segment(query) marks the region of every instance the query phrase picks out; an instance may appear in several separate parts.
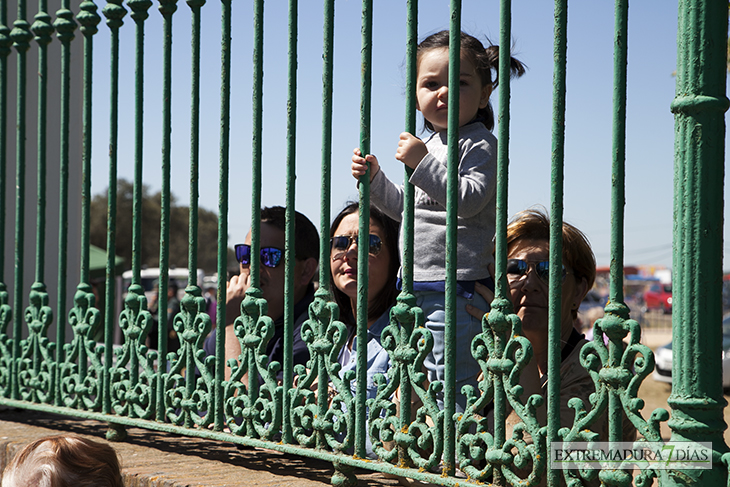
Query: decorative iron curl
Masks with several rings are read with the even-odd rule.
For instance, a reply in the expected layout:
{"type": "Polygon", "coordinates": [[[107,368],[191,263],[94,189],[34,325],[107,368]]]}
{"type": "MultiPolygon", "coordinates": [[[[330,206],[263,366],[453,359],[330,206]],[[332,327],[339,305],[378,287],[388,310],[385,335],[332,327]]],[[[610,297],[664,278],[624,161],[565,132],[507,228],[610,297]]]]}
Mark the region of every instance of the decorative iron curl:
{"type": "Polygon", "coordinates": [[[213,409],[213,389],[215,356],[207,357],[203,347],[204,341],[212,327],[210,316],[206,313],[206,303],[199,286],[187,286],[181,304],[181,311],[173,318],[173,328],[180,339],[180,350],[167,354],[167,360],[170,364],[170,371],[164,375],[166,417],[174,424],[190,426],[194,424],[205,427],[212,421],[213,409]],[[184,370],[189,372],[183,376],[184,370]],[[197,371],[199,375],[191,372],[197,371]]]}
{"type": "Polygon", "coordinates": [[[7,328],[12,320],[12,308],[7,304],[8,300],[8,295],[5,284],[0,281],[0,397],[10,398],[11,394],[11,383],[12,361],[13,339],[8,338],[7,333],[7,328]]]}
{"type": "Polygon", "coordinates": [[[136,418],[149,419],[153,417],[156,404],[157,379],[153,364],[157,357],[157,352],[148,349],[145,343],[147,336],[153,325],[154,321],[150,312],[146,310],[147,302],[143,288],[138,284],[133,284],[129,288],[119,320],[120,326],[125,338],[122,348],[115,351],[116,362],[111,368],[110,374],[112,406],[116,414],[136,418]]]}
{"type": "MultiPolygon", "coordinates": [[[[649,441],[662,441],[660,430],[660,422],[668,420],[669,414],[665,409],[659,408],[652,412],[648,421],[644,419],[639,410],[644,408],[644,401],[636,396],[643,380],[653,371],[655,363],[653,353],[649,348],[640,343],[641,328],[638,322],[629,318],[629,308],[622,302],[609,302],[605,309],[605,316],[595,322],[593,341],[585,345],[580,352],[581,365],[588,371],[595,385],[595,392],[589,396],[590,409],[578,398],[572,398],[567,404],[576,411],[572,428],[563,428],[559,433],[564,441],[587,441],[599,439],[599,434],[589,430],[607,409],[610,396],[618,397],[625,415],[637,430],[649,441]],[[628,334],[629,340],[627,345],[623,341],[628,334]],[[609,338],[609,346],[604,341],[604,336],[609,338]]],[[[658,472],[648,469],[641,472],[636,479],[636,485],[649,485],[658,472]]],[[[632,481],[621,472],[613,481],[620,485],[628,485],[632,481]]],[[[596,476],[596,471],[579,471],[581,478],[588,480],[596,476]]],[[[578,479],[577,473],[565,470],[564,474],[566,479],[578,479]]],[[[609,416],[608,421],[615,420],[609,416]]]]}
{"type": "Polygon", "coordinates": [[[416,298],[411,294],[404,292],[399,295],[396,305],[390,309],[390,323],[381,334],[381,344],[388,353],[391,363],[387,381],[382,377],[375,377],[378,389],[375,399],[369,402],[370,432],[374,451],[382,460],[394,463],[404,468],[413,466],[425,470],[432,470],[436,468],[443,452],[443,433],[444,413],[438,406],[437,397],[444,385],[440,382],[428,384],[423,363],[433,347],[433,337],[430,331],[423,326],[424,319],[422,310],[416,306],[416,298]],[[411,395],[415,393],[417,400],[401,401],[400,418],[396,415],[397,409],[392,397],[399,388],[403,396],[404,388],[409,388],[411,395]],[[389,450],[385,445],[392,442],[394,448],[389,450]],[[417,409],[412,411],[412,406],[419,403],[417,409]]]}
{"type": "Polygon", "coordinates": [[[306,367],[299,365],[295,367],[296,387],[290,391],[291,417],[294,437],[300,445],[346,452],[352,446],[354,426],[354,399],[351,389],[351,384],[355,377],[354,371],[349,371],[341,377],[338,357],[349,336],[347,326],[339,320],[339,308],[330,299],[329,293],[323,289],[319,289],[308,309],[309,318],[301,325],[301,335],[311,355],[306,367]]]}
{"type": "Polygon", "coordinates": [[[54,402],[56,360],[54,352],[56,344],[48,340],[47,331],[53,320],[53,311],[48,305],[49,300],[45,284],[36,281],[32,286],[29,298],[29,304],[25,312],[25,321],[29,329],[28,338],[20,341],[20,355],[17,360],[16,367],[20,394],[23,400],[32,402],[49,403],[54,402]]]}
{"type": "Polygon", "coordinates": [[[72,341],[64,345],[65,354],[64,361],[60,366],[61,397],[66,407],[90,410],[97,410],[101,408],[102,396],[103,366],[102,359],[104,349],[103,345],[98,347],[93,338],[101,322],[101,314],[95,307],[95,297],[89,283],[79,283],[74,298],[74,306],[69,313],[69,322],[74,333],[72,341]]]}
{"type": "Polygon", "coordinates": [[[537,408],[545,402],[540,394],[534,394],[522,400],[524,389],[520,384],[520,377],[532,360],[533,352],[529,340],[522,335],[521,321],[512,311],[512,305],[508,299],[499,297],[492,302],[492,311],[482,319],[482,333],[476,336],[472,342],[472,354],[482,370],[483,377],[479,384],[479,396],[470,385],[463,388],[463,392],[467,397],[467,408],[463,414],[457,415],[458,451],[460,455],[460,467],[469,478],[479,481],[486,481],[497,472],[512,485],[537,485],[545,468],[547,453],[545,430],[537,420],[537,408]],[[501,395],[500,403],[505,404],[504,398],[521,422],[514,426],[511,438],[505,438],[504,444],[498,444],[491,428],[504,430],[505,424],[492,425],[482,412],[501,395]]]}
{"type": "Polygon", "coordinates": [[[224,382],[224,405],[227,424],[233,434],[271,440],[279,432],[282,420],[281,405],[283,398],[283,387],[277,384],[277,374],[281,367],[278,361],[270,362],[266,352],[268,343],[273,335],[275,326],[273,320],[266,315],[267,303],[260,288],[250,287],[241,305],[241,314],[234,322],[234,332],[239,342],[241,350],[238,364],[233,358],[228,361],[231,372],[230,380],[224,382]],[[248,388],[243,383],[243,377],[248,374],[248,388]],[[263,379],[263,384],[259,384],[259,378],[263,379]],[[241,424],[237,423],[237,418],[241,418],[241,424]]]}

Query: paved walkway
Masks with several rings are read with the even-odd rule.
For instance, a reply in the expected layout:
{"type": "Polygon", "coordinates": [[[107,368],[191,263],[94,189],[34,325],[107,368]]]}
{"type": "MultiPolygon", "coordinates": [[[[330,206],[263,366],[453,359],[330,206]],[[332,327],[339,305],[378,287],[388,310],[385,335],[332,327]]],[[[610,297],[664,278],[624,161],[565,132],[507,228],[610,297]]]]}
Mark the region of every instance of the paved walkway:
{"type": "MultiPolygon", "coordinates": [[[[331,485],[332,467],[330,463],[322,461],[253,448],[241,449],[232,444],[194,438],[188,438],[136,428],[128,428],[128,439],[124,442],[111,444],[121,456],[126,485],[131,487],[234,486],[256,486],[319,487],[331,485]]],[[[57,415],[12,409],[0,409],[0,472],[15,453],[27,443],[42,436],[70,433],[78,434],[99,441],[105,441],[106,424],[97,421],[72,419],[57,415]]],[[[358,470],[359,486],[378,487],[399,485],[397,480],[384,479],[382,474],[358,470]]]]}

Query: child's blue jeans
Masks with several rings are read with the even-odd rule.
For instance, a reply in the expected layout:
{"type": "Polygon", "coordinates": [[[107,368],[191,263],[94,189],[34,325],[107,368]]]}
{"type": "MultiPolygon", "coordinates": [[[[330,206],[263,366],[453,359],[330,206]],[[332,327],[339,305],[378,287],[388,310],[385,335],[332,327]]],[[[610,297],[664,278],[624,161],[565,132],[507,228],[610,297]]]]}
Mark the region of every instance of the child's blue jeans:
{"type": "MultiPolygon", "coordinates": [[[[486,311],[490,309],[488,304],[481,295],[475,292],[471,300],[458,295],[456,299],[456,351],[455,375],[456,381],[456,412],[463,412],[466,407],[466,397],[462,394],[461,390],[464,385],[472,385],[478,393],[478,376],[481,371],[471,352],[471,343],[475,336],[482,332],[481,320],[470,315],[466,309],[467,303],[486,311]]],[[[424,359],[424,366],[427,370],[427,378],[431,382],[444,380],[445,365],[444,361],[445,347],[445,294],[441,292],[427,291],[415,291],[414,295],[418,306],[423,310],[425,325],[430,331],[433,337],[434,343],[432,352],[424,359]]],[[[443,393],[438,397],[439,407],[443,408],[443,393]]]]}

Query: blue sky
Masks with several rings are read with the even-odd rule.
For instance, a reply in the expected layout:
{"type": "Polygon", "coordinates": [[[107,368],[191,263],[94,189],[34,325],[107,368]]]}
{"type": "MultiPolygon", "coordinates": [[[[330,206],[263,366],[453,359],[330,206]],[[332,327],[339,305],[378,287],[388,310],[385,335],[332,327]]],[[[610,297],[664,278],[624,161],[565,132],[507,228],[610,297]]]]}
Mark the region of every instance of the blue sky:
{"type": "MultiPolygon", "coordinates": [[[[653,0],[632,3],[630,8],[627,122],[625,264],[671,265],[674,120],[669,108],[675,92],[676,3],[653,0]]],[[[609,263],[613,38],[613,2],[572,2],[569,8],[564,218],[586,232],[593,246],[599,266],[609,263]]],[[[512,29],[514,55],[529,67],[526,75],[512,83],[510,139],[509,215],[535,204],[550,206],[550,179],[553,55],[553,4],[542,0],[514,1],[512,29]]],[[[323,2],[300,2],[297,120],[297,209],[319,223],[321,146],[323,2]]],[[[374,13],[372,124],[372,152],[379,156],[383,169],[394,181],[402,178],[402,165],[392,157],[405,122],[404,84],[405,5],[375,0],[374,13]]],[[[338,0],[336,4],[334,67],[332,170],[332,217],[348,200],[357,199],[356,183],[349,173],[349,158],[359,139],[360,71],[360,1],[338,0]]],[[[244,239],[250,220],[252,53],[252,7],[249,2],[234,2],[229,228],[231,245],[244,239]]],[[[287,55],[286,1],[271,0],[265,6],[263,176],[263,205],[277,205],[285,202],[287,55]]],[[[218,195],[220,61],[220,3],[211,1],[203,9],[203,72],[201,100],[200,206],[216,211],[218,195]]],[[[172,191],[181,203],[189,199],[190,11],[182,1],[174,18],[172,191]]],[[[146,28],[145,181],[154,192],[160,188],[161,136],[161,15],[153,8],[146,28]]],[[[103,25],[95,40],[95,106],[92,193],[102,192],[108,184],[108,123],[101,108],[108,105],[108,30],[103,25]]],[[[122,31],[123,55],[121,60],[120,177],[133,178],[133,60],[134,22],[127,16],[122,31]]],[[[462,29],[483,39],[499,40],[498,1],[463,1],[462,29]]],[[[448,27],[448,0],[421,1],[419,16],[419,38],[448,27]]]]}

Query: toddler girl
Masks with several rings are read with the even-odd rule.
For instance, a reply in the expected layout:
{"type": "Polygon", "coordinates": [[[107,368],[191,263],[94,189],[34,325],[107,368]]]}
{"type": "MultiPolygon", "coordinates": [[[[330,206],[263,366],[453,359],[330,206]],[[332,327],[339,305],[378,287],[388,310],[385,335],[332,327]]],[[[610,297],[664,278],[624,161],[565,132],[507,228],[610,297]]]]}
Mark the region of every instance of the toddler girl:
{"type": "MultiPolygon", "coordinates": [[[[471,355],[471,341],[481,330],[481,323],[466,312],[466,305],[488,306],[482,297],[474,293],[474,283],[479,282],[495,288],[488,268],[493,262],[493,240],[495,229],[496,159],[496,139],[491,132],[494,125],[494,115],[489,98],[497,82],[490,71],[498,69],[498,47],[491,45],[485,49],[481,42],[468,34],[461,33],[460,75],[458,201],[456,374],[457,411],[464,411],[466,403],[460,389],[468,383],[476,387],[480,368],[471,355]]],[[[426,38],[418,45],[416,94],[417,108],[423,115],[425,126],[432,133],[424,141],[407,132],[401,134],[395,158],[415,170],[409,180],[415,187],[414,292],[434,339],[434,348],[424,362],[430,381],[444,379],[446,211],[449,31],[442,31],[426,38]]],[[[403,187],[390,181],[380,168],[377,158],[373,154],[363,157],[359,149],[355,149],[351,169],[356,179],[365,174],[369,162],[371,202],[392,218],[401,221],[403,209],[403,187]]],[[[525,66],[511,57],[511,74],[521,76],[525,66]]]]}

